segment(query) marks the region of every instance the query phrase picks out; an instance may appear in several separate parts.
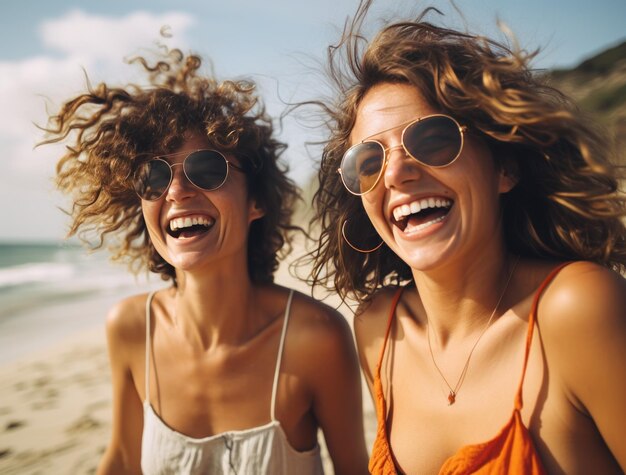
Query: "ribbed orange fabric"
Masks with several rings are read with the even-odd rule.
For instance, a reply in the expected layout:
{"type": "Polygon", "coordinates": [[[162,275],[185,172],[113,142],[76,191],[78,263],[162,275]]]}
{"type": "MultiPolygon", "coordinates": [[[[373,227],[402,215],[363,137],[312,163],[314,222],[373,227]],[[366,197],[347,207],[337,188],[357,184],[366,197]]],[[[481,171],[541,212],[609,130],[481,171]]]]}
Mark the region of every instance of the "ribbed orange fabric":
{"type": "MultiPolygon", "coordinates": [[[[542,463],[535,449],[530,433],[523,423],[520,412],[523,406],[522,390],[535,323],[539,298],[545,288],[567,263],[565,263],[552,270],[536,292],[529,317],[527,336],[522,373],[515,399],[513,414],[507,423],[493,439],[483,443],[464,446],[454,455],[446,460],[439,472],[440,475],[498,474],[540,475],[545,473],[542,463]]],[[[377,366],[374,381],[375,404],[377,417],[377,431],[369,463],[369,471],[374,475],[392,475],[397,473],[388,439],[386,424],[387,410],[380,374],[385,351],[397,305],[403,289],[401,288],[396,293],[393,298],[383,345],[377,366]]]]}

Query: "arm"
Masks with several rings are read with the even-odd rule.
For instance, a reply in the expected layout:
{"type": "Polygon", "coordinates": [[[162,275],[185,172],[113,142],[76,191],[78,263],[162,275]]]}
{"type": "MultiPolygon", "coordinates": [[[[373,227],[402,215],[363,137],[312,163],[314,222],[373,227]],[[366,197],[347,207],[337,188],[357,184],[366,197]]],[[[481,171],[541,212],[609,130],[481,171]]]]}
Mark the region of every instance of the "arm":
{"type": "Polygon", "coordinates": [[[336,475],[353,474],[368,474],[367,466],[368,458],[364,436],[361,382],[360,374],[351,332],[346,320],[340,314],[329,309],[330,314],[322,328],[317,327],[313,340],[315,344],[308,359],[312,363],[310,369],[314,413],[323,432],[331,459],[332,459],[336,475]]]}
{"type": "Polygon", "coordinates": [[[142,403],[134,385],[131,369],[131,355],[135,354],[132,347],[142,346],[137,344],[138,328],[132,328],[130,320],[137,320],[131,318],[130,305],[125,301],[113,308],[108,315],[106,324],[108,348],[111,371],[113,394],[113,405],[112,436],[108,447],[105,452],[98,468],[98,475],[117,474],[140,474],[141,439],[143,424],[143,410],[142,403]]]}
{"type": "Polygon", "coordinates": [[[570,401],[576,410],[592,418],[602,438],[622,469],[626,471],[626,440],[623,435],[626,424],[626,410],[623,403],[626,398],[626,306],[626,281],[620,276],[599,266],[589,263],[576,263],[563,270],[545,296],[540,306],[540,315],[550,315],[540,322],[546,351],[555,364],[559,376],[563,382],[570,401]]]}

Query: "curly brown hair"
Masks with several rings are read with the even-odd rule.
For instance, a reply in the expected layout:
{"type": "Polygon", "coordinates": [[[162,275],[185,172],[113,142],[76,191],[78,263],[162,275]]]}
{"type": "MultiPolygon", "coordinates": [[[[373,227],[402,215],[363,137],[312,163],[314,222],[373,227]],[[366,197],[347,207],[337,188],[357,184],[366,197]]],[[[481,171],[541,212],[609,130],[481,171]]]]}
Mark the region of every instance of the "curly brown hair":
{"type": "Polygon", "coordinates": [[[278,264],[279,252],[288,252],[291,247],[290,232],[299,228],[290,224],[293,206],[300,196],[297,187],[286,175],[287,167],[278,161],[286,146],[273,138],[273,125],[255,91],[254,83],[247,80],[217,82],[215,78],[198,74],[202,59],[196,55],[185,55],[178,49],[162,51],[152,65],[142,56],[128,62],[140,64],[148,75],[149,86],[127,85],[123,87],[111,87],[104,83],[93,87],[87,83],[87,92],[65,102],[57,114],[50,117],[43,143],[68,142],[65,153],[57,164],[56,182],[59,189],[73,197],[73,206],[68,212],[72,218],[68,236],[76,235],[93,249],[101,248],[107,241],[114,260],[127,260],[134,272],[144,267],[176,282],[175,270],[156,251],[149,238],[141,209],[141,201],[134,190],[131,178],[146,154],[168,153],[180,146],[187,132],[204,133],[212,147],[236,156],[246,172],[248,191],[265,211],[264,216],[252,222],[248,238],[248,269],[251,280],[256,283],[272,282],[278,264]]]}
{"type": "Polygon", "coordinates": [[[361,302],[368,301],[375,289],[412,279],[411,269],[385,245],[375,252],[364,254],[352,250],[342,239],[342,224],[350,216],[350,223],[360,221],[360,235],[371,233],[373,229],[359,199],[347,192],[337,171],[344,153],[350,145],[350,135],[361,99],[373,86],[383,83],[399,83],[416,86],[431,106],[467,125],[489,144],[498,166],[513,162],[519,179],[517,186],[502,197],[504,239],[509,251],[524,256],[564,260],[585,259],[623,272],[626,264],[626,231],[623,218],[626,213],[626,196],[618,189],[624,171],[615,165],[606,139],[569,99],[532,71],[529,65],[537,52],[528,53],[483,37],[442,27],[426,21],[426,17],[441,13],[430,7],[413,20],[388,23],[369,43],[363,33],[364,19],[371,4],[370,0],[362,2],[353,20],[346,24],[340,43],[328,49],[328,74],[336,91],[337,101],[312,101],[326,112],[331,135],[323,151],[319,174],[319,188],[314,197],[315,216],[313,223],[320,231],[319,247],[308,256],[314,265],[310,283],[334,289],[344,300],[348,295],[361,302]]]}

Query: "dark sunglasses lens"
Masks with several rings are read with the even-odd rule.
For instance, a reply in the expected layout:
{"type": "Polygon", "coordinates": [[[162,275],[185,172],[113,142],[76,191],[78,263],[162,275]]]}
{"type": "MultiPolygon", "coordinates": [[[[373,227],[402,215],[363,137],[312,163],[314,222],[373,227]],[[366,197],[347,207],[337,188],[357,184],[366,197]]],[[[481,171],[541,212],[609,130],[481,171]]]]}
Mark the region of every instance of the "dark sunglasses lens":
{"type": "Polygon", "coordinates": [[[142,199],[151,201],[159,199],[166,190],[169,185],[171,177],[171,170],[167,163],[161,160],[152,160],[142,164],[135,174],[134,187],[136,192],[142,199]]]}
{"type": "Polygon", "coordinates": [[[403,142],[406,149],[412,157],[429,166],[438,167],[444,166],[449,164],[457,157],[460,152],[462,140],[461,133],[456,122],[449,117],[441,116],[435,116],[423,120],[410,125],[405,131],[403,137],[403,142]]]}
{"type": "Polygon", "coordinates": [[[380,174],[384,160],[384,151],[381,145],[375,142],[365,142],[352,147],[345,153],[341,163],[341,173],[344,184],[349,191],[356,194],[361,194],[365,193],[373,188],[380,174]]]}
{"type": "Polygon", "coordinates": [[[213,190],[218,188],[223,184],[227,177],[228,167],[226,160],[218,151],[202,150],[190,154],[184,162],[184,171],[189,180],[196,186],[207,191],[213,190]]]}

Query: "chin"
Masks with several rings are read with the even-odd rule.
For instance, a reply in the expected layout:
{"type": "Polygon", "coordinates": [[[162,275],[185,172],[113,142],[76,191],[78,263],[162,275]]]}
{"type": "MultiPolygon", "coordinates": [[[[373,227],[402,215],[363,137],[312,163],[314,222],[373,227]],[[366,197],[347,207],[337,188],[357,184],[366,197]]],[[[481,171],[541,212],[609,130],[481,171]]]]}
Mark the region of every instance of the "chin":
{"type": "Polygon", "coordinates": [[[412,270],[420,272],[426,272],[437,268],[450,261],[452,249],[448,244],[435,245],[421,246],[418,248],[406,249],[406,245],[398,250],[397,254],[412,270]]]}
{"type": "Polygon", "coordinates": [[[185,253],[172,256],[168,256],[167,261],[169,263],[177,270],[184,271],[191,271],[201,267],[203,263],[200,256],[190,253],[185,253]]]}

